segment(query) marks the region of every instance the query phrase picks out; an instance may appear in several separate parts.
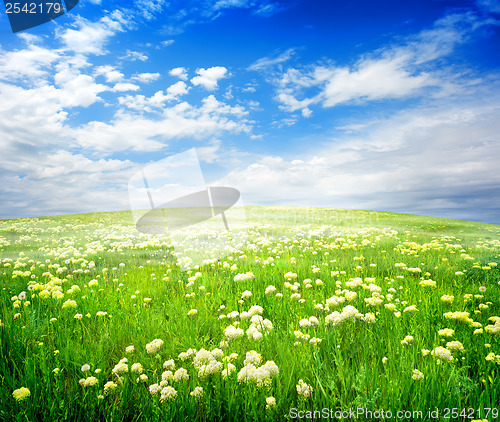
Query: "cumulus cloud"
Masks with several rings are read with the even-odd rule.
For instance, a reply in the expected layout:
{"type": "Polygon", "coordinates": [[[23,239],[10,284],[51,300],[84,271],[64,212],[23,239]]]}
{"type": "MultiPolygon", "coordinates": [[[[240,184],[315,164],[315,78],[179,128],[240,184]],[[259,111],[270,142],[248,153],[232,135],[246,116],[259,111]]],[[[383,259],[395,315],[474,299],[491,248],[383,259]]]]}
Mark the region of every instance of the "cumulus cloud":
{"type": "Polygon", "coordinates": [[[157,72],[153,73],[141,73],[131,78],[133,79],[143,83],[150,83],[155,81],[159,79],[161,75],[157,72]]]}
{"type": "Polygon", "coordinates": [[[144,62],[148,60],[148,56],[142,52],[134,51],[127,49],[125,56],[122,57],[123,60],[126,60],[134,62],[135,61],[142,61],[144,62]]]}
{"type": "MultiPolygon", "coordinates": [[[[302,68],[289,68],[276,79],[276,97],[282,109],[292,112],[301,111],[304,117],[310,117],[312,113],[311,106],[320,105],[326,108],[348,103],[361,103],[389,99],[401,99],[423,94],[438,96],[448,95],[460,89],[463,82],[452,70],[437,64],[437,60],[441,59],[451,54],[456,46],[464,42],[479,27],[492,24],[491,19],[482,20],[471,12],[446,16],[437,21],[431,29],[425,30],[414,36],[408,37],[405,44],[387,46],[371,54],[363,56],[352,66],[341,66],[334,64],[317,64],[302,68]]],[[[250,68],[254,70],[273,64],[275,60],[264,58],[253,64],[250,68]]]]}
{"type": "Polygon", "coordinates": [[[94,74],[95,75],[101,75],[105,77],[106,82],[115,83],[122,80],[124,78],[124,74],[118,71],[114,66],[109,65],[105,65],[103,66],[99,66],[95,69],[94,74]]]}
{"type": "Polygon", "coordinates": [[[170,70],[169,74],[172,76],[175,76],[181,79],[182,80],[187,80],[188,78],[188,76],[187,69],[183,67],[178,67],[170,70]]]}
{"type": "Polygon", "coordinates": [[[101,55],[106,54],[105,45],[114,34],[125,30],[128,26],[129,22],[123,13],[119,11],[115,11],[110,14],[102,18],[96,22],[91,22],[80,17],[76,20],[75,25],[76,29],[70,28],[56,30],[56,37],[61,40],[66,50],[75,53],[101,55]]]}
{"type": "Polygon", "coordinates": [[[142,96],[122,98],[122,104],[137,103],[129,108],[141,109],[141,113],[137,114],[123,111],[118,113],[113,121],[109,123],[92,121],[75,131],[76,140],[81,147],[93,150],[103,154],[111,154],[116,152],[130,149],[136,151],[157,151],[165,148],[169,140],[188,137],[197,139],[213,136],[223,132],[238,133],[250,133],[252,124],[244,117],[249,113],[242,107],[229,105],[219,101],[212,95],[203,99],[199,108],[183,101],[170,107],[165,107],[166,96],[161,92],[148,99],[142,96]],[[155,117],[144,116],[143,112],[147,110],[146,105],[151,111],[155,107],[159,108],[160,114],[155,117]]]}
{"type": "Polygon", "coordinates": [[[202,68],[197,70],[196,73],[200,76],[197,76],[191,79],[191,83],[196,86],[199,85],[203,86],[206,90],[214,90],[218,88],[218,81],[226,77],[228,71],[225,67],[219,66],[215,66],[207,69],[202,68]]]}
{"type": "Polygon", "coordinates": [[[32,80],[40,79],[47,76],[53,65],[59,57],[59,54],[53,50],[33,45],[29,45],[27,48],[11,51],[4,51],[0,50],[0,79],[14,81],[27,77],[32,80]]]}

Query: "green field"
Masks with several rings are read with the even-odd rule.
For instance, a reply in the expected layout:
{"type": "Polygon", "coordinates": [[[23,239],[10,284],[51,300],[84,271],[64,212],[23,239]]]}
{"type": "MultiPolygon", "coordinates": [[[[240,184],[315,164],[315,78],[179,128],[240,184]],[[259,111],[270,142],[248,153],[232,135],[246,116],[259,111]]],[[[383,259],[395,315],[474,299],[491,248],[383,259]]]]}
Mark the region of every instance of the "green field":
{"type": "Polygon", "coordinates": [[[366,409],[357,420],[497,420],[500,403],[500,226],[479,223],[381,212],[296,208],[247,207],[248,241],[233,248],[227,256],[186,272],[181,272],[168,237],[138,234],[126,212],[88,214],[0,221],[0,421],[205,421],[306,420],[307,411],[329,409],[333,421],[350,409],[366,409]],[[422,411],[422,418],[417,415],[396,417],[396,411],[422,411]],[[439,412],[437,419],[428,415],[429,409],[439,412]]]}

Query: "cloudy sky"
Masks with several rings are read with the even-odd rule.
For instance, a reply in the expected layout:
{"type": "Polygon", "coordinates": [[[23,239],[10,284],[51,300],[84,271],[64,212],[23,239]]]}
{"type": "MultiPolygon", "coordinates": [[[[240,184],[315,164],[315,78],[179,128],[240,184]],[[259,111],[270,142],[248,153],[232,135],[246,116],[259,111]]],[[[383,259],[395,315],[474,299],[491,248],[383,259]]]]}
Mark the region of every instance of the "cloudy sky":
{"type": "Polygon", "coordinates": [[[124,1],[81,0],[71,12],[54,21],[13,35],[3,6],[0,13],[0,218],[128,209],[128,180],[144,165],[196,147],[207,184],[237,186],[246,205],[293,205],[392,211],[500,223],[500,3],[496,0],[397,0],[146,0],[124,1]]]}

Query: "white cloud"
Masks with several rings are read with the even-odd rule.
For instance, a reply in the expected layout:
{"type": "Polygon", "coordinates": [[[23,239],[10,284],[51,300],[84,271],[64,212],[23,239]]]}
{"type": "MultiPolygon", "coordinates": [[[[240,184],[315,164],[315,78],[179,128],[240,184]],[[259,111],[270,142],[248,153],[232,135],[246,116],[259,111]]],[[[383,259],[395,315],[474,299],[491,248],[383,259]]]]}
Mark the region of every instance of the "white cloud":
{"type": "Polygon", "coordinates": [[[135,5],[138,13],[148,20],[153,19],[157,14],[161,13],[168,4],[166,0],[135,0],[135,5]]]}
{"type": "Polygon", "coordinates": [[[222,132],[241,133],[250,133],[252,124],[244,118],[249,113],[241,106],[231,106],[217,100],[211,95],[203,99],[201,106],[196,107],[184,102],[168,107],[163,107],[166,97],[161,91],[149,99],[142,96],[122,98],[121,103],[128,106],[130,102],[137,102],[129,108],[141,109],[141,114],[133,114],[122,111],[117,114],[112,122],[108,123],[92,121],[75,131],[75,136],[80,146],[102,153],[108,154],[129,149],[137,151],[157,151],[162,149],[166,146],[166,142],[173,139],[189,137],[197,139],[213,136],[222,132]],[[160,110],[161,114],[154,117],[145,117],[142,113],[152,110],[156,105],[160,110]]]}
{"type": "Polygon", "coordinates": [[[96,22],[91,22],[79,17],[76,21],[75,25],[77,29],[68,28],[55,30],[57,38],[61,40],[64,45],[66,50],[76,53],[102,55],[106,53],[104,46],[115,33],[123,31],[130,24],[121,11],[115,11],[96,22]]]}
{"type": "Polygon", "coordinates": [[[295,48],[290,48],[278,56],[274,58],[266,57],[261,58],[248,67],[248,70],[254,70],[252,71],[260,70],[264,70],[274,66],[288,61],[292,58],[295,53],[295,48]]]}
{"type": "Polygon", "coordinates": [[[144,62],[148,60],[148,56],[143,53],[135,51],[132,51],[127,49],[126,54],[126,55],[122,57],[122,59],[132,61],[142,61],[144,62]]]}
{"type": "Polygon", "coordinates": [[[141,73],[137,75],[132,77],[132,79],[136,80],[143,83],[150,83],[155,81],[159,79],[161,75],[159,75],[161,74],[156,72],[154,73],[141,73]]]}
{"type": "Polygon", "coordinates": [[[102,66],[98,66],[94,72],[94,75],[102,75],[106,78],[106,82],[113,83],[123,80],[124,76],[124,74],[115,69],[116,68],[110,65],[106,65],[102,66]]]}
{"type": "Polygon", "coordinates": [[[112,91],[116,92],[135,91],[139,90],[140,88],[139,86],[131,83],[118,83],[113,86],[112,91]]]}
{"type": "Polygon", "coordinates": [[[174,68],[168,73],[172,76],[175,76],[181,79],[182,80],[187,80],[188,78],[188,76],[187,69],[183,67],[176,67],[178,68],[174,68]]]}
{"type": "Polygon", "coordinates": [[[10,51],[4,51],[0,50],[0,78],[6,80],[15,80],[27,77],[33,80],[39,79],[47,76],[48,72],[59,57],[59,52],[34,45],[29,45],[26,49],[10,51]]]}
{"type": "Polygon", "coordinates": [[[180,81],[176,83],[167,88],[166,93],[167,91],[167,100],[176,99],[180,96],[184,95],[188,93],[190,88],[187,86],[185,82],[181,81],[180,81]]]}
{"type": "MultiPolygon", "coordinates": [[[[407,38],[406,44],[389,46],[362,57],[352,66],[341,66],[333,64],[319,64],[300,69],[289,68],[276,79],[276,98],[283,109],[292,112],[301,111],[304,117],[309,117],[312,113],[311,106],[319,104],[323,107],[333,107],[340,104],[355,103],[391,99],[400,99],[420,95],[442,96],[453,94],[471,82],[454,73],[453,69],[438,65],[436,61],[452,53],[455,47],[466,40],[475,29],[492,23],[490,19],[483,20],[470,13],[449,15],[437,21],[431,29],[425,30],[414,36],[407,38]]],[[[262,68],[274,63],[277,59],[262,58],[250,67],[253,70],[262,68]]]]}
{"type": "Polygon", "coordinates": [[[224,67],[220,66],[217,66],[205,69],[203,68],[197,69],[196,73],[200,76],[197,76],[191,79],[191,83],[196,86],[200,85],[209,90],[214,90],[218,88],[218,81],[226,77],[228,70],[224,67]]]}

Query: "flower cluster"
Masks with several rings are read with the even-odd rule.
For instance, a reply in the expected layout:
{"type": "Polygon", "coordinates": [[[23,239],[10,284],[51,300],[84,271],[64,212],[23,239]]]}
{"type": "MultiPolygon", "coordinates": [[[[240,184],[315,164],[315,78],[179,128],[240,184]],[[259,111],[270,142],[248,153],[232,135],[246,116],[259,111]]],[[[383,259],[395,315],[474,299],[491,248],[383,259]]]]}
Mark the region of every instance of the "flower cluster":
{"type": "Polygon", "coordinates": [[[156,339],[146,345],[146,350],[147,354],[155,354],[159,352],[163,344],[163,340],[159,339],[156,339]]]}

